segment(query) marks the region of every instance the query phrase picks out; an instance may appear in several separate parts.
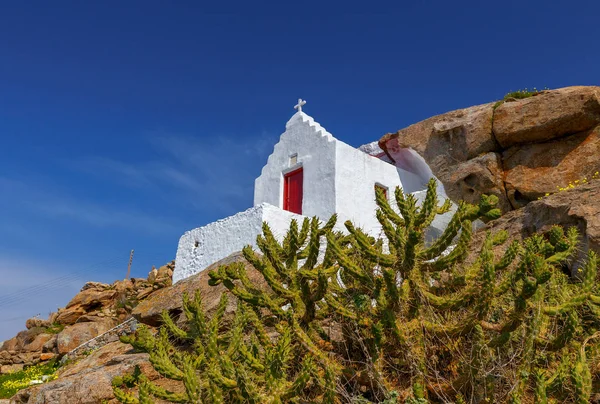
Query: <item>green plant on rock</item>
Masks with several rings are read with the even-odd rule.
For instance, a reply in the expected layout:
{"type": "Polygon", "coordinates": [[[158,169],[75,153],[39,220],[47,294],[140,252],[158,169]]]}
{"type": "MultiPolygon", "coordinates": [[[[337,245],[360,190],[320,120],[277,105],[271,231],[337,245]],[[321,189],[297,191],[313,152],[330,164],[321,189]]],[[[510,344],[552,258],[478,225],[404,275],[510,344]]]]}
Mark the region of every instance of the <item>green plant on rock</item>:
{"type": "Polygon", "coordinates": [[[521,90],[514,91],[508,92],[510,93],[505,94],[502,100],[496,102],[493,107],[494,110],[505,102],[508,101],[513,101],[528,98],[539,94],[546,90],[550,89],[546,87],[542,90],[537,90],[535,87],[531,90],[526,88],[521,90]]]}
{"type": "Polygon", "coordinates": [[[223,266],[210,273],[210,285],[223,284],[239,299],[256,309],[261,309],[263,318],[275,324],[285,323],[291,328],[295,340],[302,344],[308,352],[316,356],[328,375],[336,374],[339,370],[338,364],[330,359],[328,352],[331,347],[330,339],[320,324],[330,315],[325,296],[329,285],[327,281],[337,273],[338,269],[331,250],[327,248],[324,253],[322,262],[318,261],[325,238],[343,238],[340,234],[331,232],[337,220],[335,215],[321,227],[320,221],[316,218],[304,220],[300,229],[296,220],[292,220],[287,234],[281,243],[276,240],[267,223],[263,223],[263,235],[257,236],[257,244],[263,255],[258,254],[249,246],[245,247],[242,252],[245,259],[262,275],[269,286],[269,290],[258,288],[250,282],[244,264],[239,263],[223,266]]]}
{"type": "Polygon", "coordinates": [[[441,236],[428,242],[426,232],[436,216],[450,211],[450,201],[440,204],[433,179],[422,203],[396,188],[392,204],[381,191],[376,194],[378,219],[385,237],[375,239],[347,221],[347,235],[334,231],[336,216],[323,225],[315,218],[305,220],[300,227],[294,220],[285,238],[279,243],[266,223],[257,241],[260,254],[247,247],[242,251],[245,258],[265,279],[268,289],[252,282],[242,262],[223,266],[210,273],[210,285],[222,284],[240,301],[231,329],[219,332],[225,304],[223,300],[213,318],[205,318],[198,297],[183,304],[189,327],[180,330],[168,315],[163,316],[164,325],[156,339],[143,327],[129,343],[147,352],[155,369],[164,376],[183,382],[181,392],[165,392],[141,375],[137,379],[139,399],[116,386],[115,394],[122,402],[148,402],[150,395],[176,402],[400,402],[415,403],[438,402],[588,402],[595,390],[600,348],[596,338],[600,325],[600,295],[596,281],[598,265],[596,255],[590,251],[582,262],[574,262],[579,253],[577,230],[553,227],[545,234],[535,234],[522,242],[508,242],[507,232],[480,233],[476,249],[472,230],[474,220],[500,217],[494,196],[483,196],[477,206],[461,202],[441,236]],[[568,266],[579,268],[577,281],[566,274],[568,266]],[[172,341],[178,341],[185,349],[176,349],[172,341]]]}
{"type": "Polygon", "coordinates": [[[443,234],[431,244],[426,244],[424,231],[436,215],[447,211],[449,204],[438,205],[434,181],[429,184],[426,200],[419,207],[415,198],[397,189],[395,195],[398,213],[381,193],[377,195],[378,217],[386,236],[388,252],[384,252],[384,245],[347,222],[346,226],[353,238],[345,247],[333,238],[329,239],[335,260],[340,264],[340,282],[333,278],[325,298],[345,328],[356,331],[343,334],[348,339],[346,345],[365,347],[363,356],[354,358],[355,363],[371,363],[373,368],[362,371],[372,377],[366,384],[383,386],[386,391],[405,388],[397,375],[402,374],[404,379],[425,387],[428,398],[445,401],[457,397],[457,392],[475,402],[504,402],[510,397],[517,402],[531,391],[536,371],[544,370],[537,378],[538,383],[546,382],[535,391],[564,400],[589,399],[591,379],[582,369],[589,369],[589,363],[575,354],[584,339],[597,330],[599,325],[595,278],[598,266],[595,253],[590,252],[581,268],[582,283],[571,283],[561,267],[577,254],[578,236],[575,228],[565,231],[556,225],[545,235],[536,234],[522,243],[512,242],[501,257],[495,258],[493,248],[506,242],[507,233],[486,234],[478,256],[469,260],[472,222],[477,218],[498,218],[495,197],[483,197],[478,206],[461,204],[443,234]],[[550,382],[564,355],[572,355],[579,368],[572,370],[577,377],[571,377],[575,393],[569,395],[570,388],[553,389],[550,382]]]}
{"type": "Polygon", "coordinates": [[[7,373],[0,375],[0,399],[7,399],[12,397],[19,391],[27,388],[31,386],[32,382],[36,384],[51,381],[57,378],[56,373],[59,367],[58,361],[54,360],[50,360],[50,361],[27,367],[22,370],[10,373],[7,373]]]}
{"type": "Polygon", "coordinates": [[[177,403],[279,403],[296,402],[299,395],[310,387],[312,394],[320,395],[318,386],[326,384],[323,373],[311,355],[304,355],[301,360],[297,360],[298,348],[292,340],[290,327],[282,324],[277,327],[278,337],[271,339],[257,313],[245,303],[239,302],[231,330],[221,333],[223,317],[227,303],[227,295],[223,293],[215,315],[209,319],[205,317],[200,296],[197,292],[194,299],[184,298],[184,309],[187,320],[187,327],[179,328],[167,313],[163,313],[163,326],[156,336],[142,325],[132,337],[123,337],[121,341],[129,343],[137,349],[149,353],[150,361],[156,371],[164,377],[181,382],[178,391],[169,391],[155,383],[139,372],[113,379],[113,388],[116,398],[123,403],[152,403],[153,397],[177,403]],[[137,386],[139,390],[138,397],[124,388],[137,386]]]}

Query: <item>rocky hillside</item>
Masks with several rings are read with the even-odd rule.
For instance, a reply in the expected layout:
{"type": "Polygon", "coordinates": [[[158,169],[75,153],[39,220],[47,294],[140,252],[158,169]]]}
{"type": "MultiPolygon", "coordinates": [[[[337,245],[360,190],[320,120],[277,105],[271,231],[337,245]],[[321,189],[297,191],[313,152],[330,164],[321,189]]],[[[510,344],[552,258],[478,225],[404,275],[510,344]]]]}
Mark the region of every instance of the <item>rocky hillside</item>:
{"type": "Polygon", "coordinates": [[[131,317],[132,310],[141,302],[158,290],[170,285],[174,266],[173,262],[158,269],[153,268],[147,279],[135,278],[117,281],[110,285],[97,282],[87,282],[81,290],[65,307],[50,315],[48,319],[33,318],[26,321],[26,329],[0,346],[0,375],[21,370],[25,367],[48,361],[67,354],[82,344],[116,326],[131,317]]]}
{"type": "MultiPolygon", "coordinates": [[[[436,176],[444,185],[448,195],[454,200],[477,201],[482,194],[492,194],[497,196],[504,211],[518,209],[546,194],[556,192],[557,188],[591,177],[600,170],[600,87],[569,87],[561,89],[536,92],[523,99],[507,96],[505,100],[449,112],[414,124],[397,132],[385,135],[379,142],[381,148],[401,167],[407,157],[406,149],[411,148],[424,158],[436,176]]],[[[524,96],[518,92],[514,96],[524,96]]]]}
{"type": "MultiPolygon", "coordinates": [[[[600,179],[592,179],[600,169],[600,87],[570,87],[532,94],[526,98],[508,97],[502,101],[454,111],[428,119],[383,137],[379,144],[399,167],[403,165],[407,148],[415,150],[429,165],[454,200],[476,201],[483,193],[497,195],[505,215],[488,223],[475,238],[481,240],[485,230],[507,230],[511,239],[522,239],[536,232],[548,230],[552,224],[577,227],[582,237],[582,254],[589,249],[600,251],[600,179]]],[[[112,285],[90,283],[62,310],[52,315],[48,321],[29,320],[26,330],[0,347],[0,361],[4,372],[67,353],[85,340],[97,335],[131,316],[153,328],[160,325],[160,313],[164,310],[181,319],[183,294],[200,290],[208,313],[215,311],[221,293],[228,293],[222,285],[212,287],[208,285],[208,271],[221,265],[237,261],[245,262],[240,254],[234,254],[196,275],[170,286],[171,265],[152,272],[146,280],[119,281],[112,285]]],[[[59,369],[56,380],[20,391],[11,401],[15,403],[46,403],[69,402],[88,403],[115,402],[110,384],[113,377],[133,370],[137,364],[151,380],[168,389],[168,382],[152,371],[147,355],[133,352],[130,346],[117,342],[111,342],[82,356],[59,369]]],[[[246,263],[247,269],[252,281],[266,287],[262,277],[246,263]]],[[[230,298],[225,317],[231,318],[235,308],[235,299],[230,298]]]]}

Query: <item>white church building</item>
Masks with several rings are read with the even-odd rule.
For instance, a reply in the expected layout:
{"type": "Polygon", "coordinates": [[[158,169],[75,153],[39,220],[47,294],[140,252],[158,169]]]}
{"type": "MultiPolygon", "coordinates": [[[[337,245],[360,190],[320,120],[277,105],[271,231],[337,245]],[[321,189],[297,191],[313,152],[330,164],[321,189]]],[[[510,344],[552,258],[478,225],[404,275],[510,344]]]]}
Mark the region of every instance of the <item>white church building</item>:
{"type": "MultiPolygon", "coordinates": [[[[180,239],[177,251],[173,283],[186,278],[248,245],[256,246],[256,236],[262,233],[262,224],[265,220],[278,238],[284,236],[293,217],[301,223],[304,218],[316,216],[325,222],[336,212],[338,216],[337,230],[345,230],[343,223],[348,220],[375,237],[382,236],[381,228],[376,218],[375,188],[383,188],[393,204],[393,190],[398,186],[422,199],[426,185],[431,176],[431,171],[413,151],[413,160],[420,162],[410,167],[399,168],[381,151],[376,142],[355,148],[337,139],[311,117],[301,110],[306,101],[299,100],[295,107],[298,111],[291,117],[255,183],[253,207],[243,212],[186,232],[180,239]]],[[[445,218],[439,218],[432,224],[433,237],[440,232],[446,222],[445,218]]]]}

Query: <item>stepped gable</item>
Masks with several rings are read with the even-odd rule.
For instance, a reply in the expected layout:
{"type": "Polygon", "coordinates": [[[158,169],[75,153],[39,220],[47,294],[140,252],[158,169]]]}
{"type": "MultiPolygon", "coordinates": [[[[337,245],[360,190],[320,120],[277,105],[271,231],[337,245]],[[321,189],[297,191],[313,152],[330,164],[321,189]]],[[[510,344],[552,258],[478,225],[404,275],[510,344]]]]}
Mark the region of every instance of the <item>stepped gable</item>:
{"type": "Polygon", "coordinates": [[[276,238],[283,238],[292,220],[301,222],[308,217],[316,217],[325,223],[335,214],[339,217],[334,229],[345,232],[344,222],[349,220],[369,234],[376,236],[382,232],[381,225],[376,217],[375,188],[390,190],[400,187],[416,192],[423,190],[428,180],[410,173],[406,177],[404,171],[387,162],[355,148],[337,139],[311,117],[301,111],[305,101],[300,100],[295,107],[298,111],[286,122],[286,129],[279,138],[255,182],[253,207],[231,216],[188,231],[179,240],[173,281],[178,282],[203,270],[213,263],[249,245],[256,248],[256,237],[262,233],[263,222],[267,222],[276,238]]]}
{"type": "Polygon", "coordinates": [[[502,102],[485,104],[450,112],[427,119],[393,133],[385,134],[378,143],[397,166],[402,167],[409,151],[414,150],[429,166],[434,174],[443,184],[448,195],[455,200],[478,201],[482,194],[493,194],[499,198],[502,210],[506,212],[522,207],[548,193],[555,192],[557,186],[565,187],[571,182],[591,177],[595,172],[600,171],[600,86],[577,86],[544,91],[524,99],[508,99],[502,102]]]}

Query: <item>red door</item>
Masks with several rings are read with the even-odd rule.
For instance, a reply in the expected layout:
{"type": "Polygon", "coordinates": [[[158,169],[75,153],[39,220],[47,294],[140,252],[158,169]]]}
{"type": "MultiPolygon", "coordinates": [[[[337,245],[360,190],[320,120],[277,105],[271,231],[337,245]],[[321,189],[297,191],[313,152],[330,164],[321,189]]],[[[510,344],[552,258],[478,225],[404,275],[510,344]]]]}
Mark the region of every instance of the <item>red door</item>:
{"type": "Polygon", "coordinates": [[[303,169],[299,169],[284,175],[284,198],[283,209],[298,214],[302,214],[303,177],[303,169]]]}

